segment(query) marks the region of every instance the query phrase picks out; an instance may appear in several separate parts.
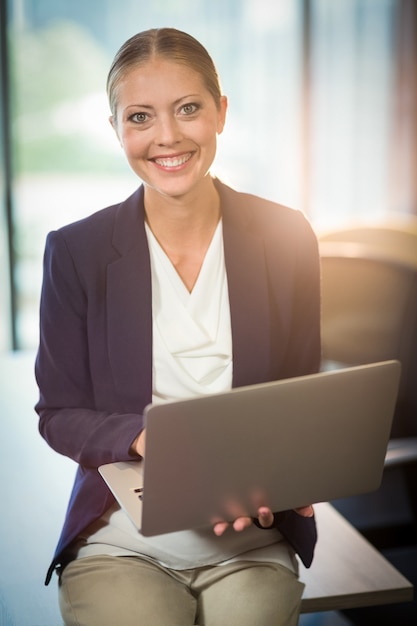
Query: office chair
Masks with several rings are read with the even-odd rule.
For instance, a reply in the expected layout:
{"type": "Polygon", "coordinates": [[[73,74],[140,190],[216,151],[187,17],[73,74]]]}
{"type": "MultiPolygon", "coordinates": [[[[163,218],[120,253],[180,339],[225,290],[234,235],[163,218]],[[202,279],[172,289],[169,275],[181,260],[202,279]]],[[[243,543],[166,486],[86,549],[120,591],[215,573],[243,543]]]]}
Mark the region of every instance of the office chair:
{"type": "Polygon", "coordinates": [[[393,358],[401,360],[402,368],[400,387],[386,460],[382,488],[377,494],[347,500],[334,505],[379,547],[390,541],[396,542],[401,531],[391,532],[392,528],[410,526],[417,532],[417,228],[404,231],[382,226],[378,228],[353,228],[319,237],[322,272],[322,344],[323,356],[322,369],[360,364],[393,358]],[[387,540],[389,526],[391,535],[387,540]],[[404,498],[399,502],[401,493],[404,498]]]}
{"type": "MultiPolygon", "coordinates": [[[[375,245],[352,242],[339,242],[319,241],[322,270],[322,348],[324,369],[330,365],[355,365],[389,359],[399,359],[402,364],[402,375],[391,437],[417,437],[417,258],[415,265],[396,256],[375,245]]],[[[416,253],[417,257],[417,239],[416,235],[416,253]]]]}

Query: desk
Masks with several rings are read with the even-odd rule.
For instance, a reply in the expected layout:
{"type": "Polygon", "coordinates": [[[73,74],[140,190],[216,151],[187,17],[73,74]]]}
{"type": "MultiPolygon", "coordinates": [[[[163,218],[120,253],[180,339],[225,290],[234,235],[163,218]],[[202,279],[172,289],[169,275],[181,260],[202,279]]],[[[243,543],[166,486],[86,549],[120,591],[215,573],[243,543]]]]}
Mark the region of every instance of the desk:
{"type": "Polygon", "coordinates": [[[413,597],[413,585],[399,572],[341,515],[329,503],[322,503],[315,506],[319,539],[316,548],[314,560],[310,570],[300,566],[300,578],[306,585],[302,601],[301,613],[347,609],[375,605],[411,601],[413,597]]]}
{"type": "Polygon", "coordinates": [[[394,467],[397,465],[404,465],[410,463],[417,463],[417,437],[409,437],[403,438],[391,439],[389,442],[387,452],[385,459],[385,467],[394,467]]]}

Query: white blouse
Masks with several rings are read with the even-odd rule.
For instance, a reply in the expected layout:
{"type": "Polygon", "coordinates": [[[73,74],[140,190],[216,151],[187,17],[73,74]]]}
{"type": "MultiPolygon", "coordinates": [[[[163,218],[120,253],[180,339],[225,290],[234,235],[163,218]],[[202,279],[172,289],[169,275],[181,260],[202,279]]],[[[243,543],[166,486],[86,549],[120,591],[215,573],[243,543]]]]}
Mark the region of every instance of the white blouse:
{"type": "Polygon", "coordinates": [[[159,244],[148,226],[146,226],[151,259],[152,277],[153,344],[153,401],[180,399],[227,390],[232,386],[232,343],[228,292],[223,249],[222,224],[220,221],[205,256],[197,281],[190,293],[168,257],[159,244]]]}
{"type": "MultiPolygon", "coordinates": [[[[220,220],[211,242],[193,290],[189,292],[169,259],[146,224],[146,229],[151,259],[153,327],[153,402],[159,402],[224,391],[232,387],[232,342],[227,280],[224,258],[222,224],[220,220]]],[[[152,537],[144,537],[115,502],[112,507],[79,538],[77,558],[99,554],[108,554],[116,556],[137,556],[156,561],[164,566],[179,570],[210,565],[220,565],[236,560],[270,561],[282,564],[293,571],[297,571],[297,562],[293,551],[276,530],[261,530],[254,526],[240,533],[229,531],[217,538],[211,528],[176,532],[152,537]]]]}

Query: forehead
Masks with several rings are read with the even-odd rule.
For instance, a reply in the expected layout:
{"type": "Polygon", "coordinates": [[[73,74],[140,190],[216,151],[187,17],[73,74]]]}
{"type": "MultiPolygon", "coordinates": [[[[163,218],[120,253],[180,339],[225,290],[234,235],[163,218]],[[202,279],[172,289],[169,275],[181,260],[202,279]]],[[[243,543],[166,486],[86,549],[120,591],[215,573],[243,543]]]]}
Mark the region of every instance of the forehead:
{"type": "Polygon", "coordinates": [[[164,101],[175,101],[188,95],[205,95],[209,94],[201,74],[187,65],[180,63],[160,58],[155,58],[144,63],[138,64],[126,69],[117,87],[117,100],[120,105],[128,105],[132,99],[142,104],[152,104],[151,100],[164,101]]]}

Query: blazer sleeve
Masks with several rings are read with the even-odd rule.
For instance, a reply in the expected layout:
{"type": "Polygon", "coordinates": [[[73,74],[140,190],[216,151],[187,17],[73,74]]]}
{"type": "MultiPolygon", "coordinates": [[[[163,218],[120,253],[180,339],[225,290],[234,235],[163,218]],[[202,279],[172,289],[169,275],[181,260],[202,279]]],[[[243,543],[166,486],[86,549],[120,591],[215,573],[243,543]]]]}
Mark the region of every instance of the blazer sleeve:
{"type": "Polygon", "coordinates": [[[314,555],[314,551],[317,540],[317,529],[315,516],[309,517],[305,517],[292,510],[283,513],[277,522],[277,528],[299,556],[305,567],[309,568],[312,563],[314,555]]]}
{"type": "Polygon", "coordinates": [[[314,550],[317,540],[317,529],[315,516],[309,517],[302,516],[292,509],[274,514],[274,521],[271,527],[263,528],[257,519],[253,517],[253,523],[259,528],[263,530],[269,530],[272,528],[276,528],[299,556],[305,567],[309,568],[312,563],[314,555],[314,550]]]}
{"type": "Polygon", "coordinates": [[[40,342],[35,367],[36,377],[40,392],[39,400],[35,408],[40,417],[39,428],[41,434],[52,448],[86,467],[97,467],[102,464],[135,458],[128,452],[133,441],[143,427],[143,416],[136,413],[121,414],[117,411],[100,410],[97,406],[89,363],[90,359],[89,346],[90,337],[87,330],[88,306],[88,286],[68,248],[65,237],[58,231],[48,234],[44,258],[44,275],[41,296],[40,319],[40,342]]]}

